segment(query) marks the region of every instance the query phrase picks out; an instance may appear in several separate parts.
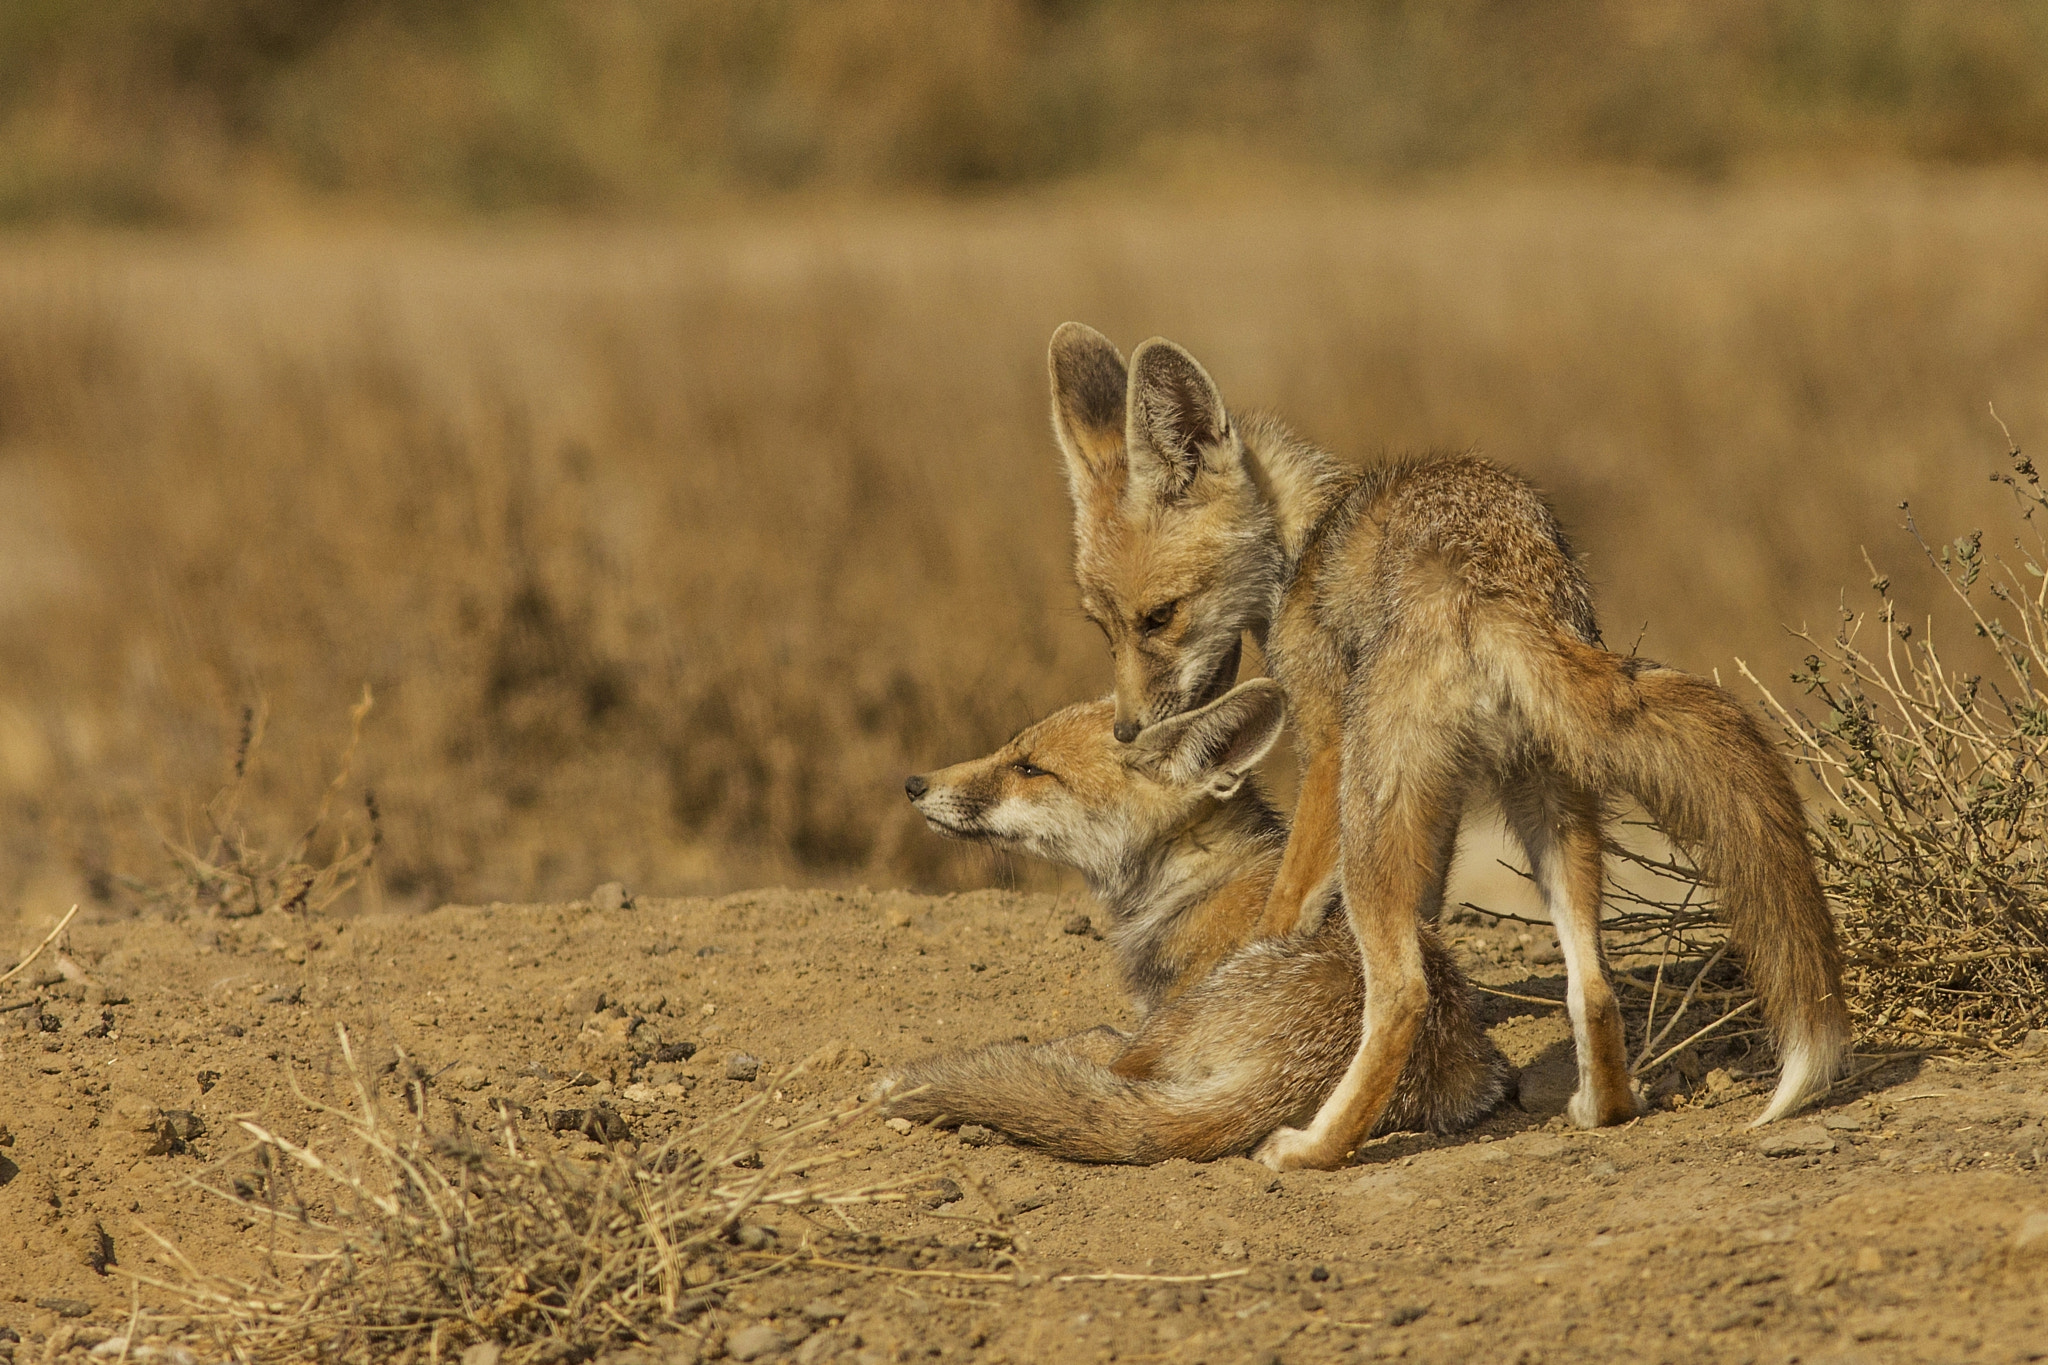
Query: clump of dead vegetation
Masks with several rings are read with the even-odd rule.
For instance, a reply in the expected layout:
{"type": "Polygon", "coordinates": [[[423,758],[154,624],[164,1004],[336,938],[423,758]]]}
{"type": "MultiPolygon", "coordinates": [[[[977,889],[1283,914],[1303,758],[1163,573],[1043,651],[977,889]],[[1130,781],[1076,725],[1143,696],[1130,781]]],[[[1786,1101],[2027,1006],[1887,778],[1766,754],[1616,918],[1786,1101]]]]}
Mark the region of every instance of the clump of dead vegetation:
{"type": "MultiPolygon", "coordinates": [[[[1794,679],[1807,700],[1789,705],[1743,668],[1782,727],[1793,761],[1811,774],[1824,796],[1812,837],[1824,889],[1835,911],[1849,962],[1844,982],[1859,1039],[1866,1047],[2009,1049],[2048,1019],[2048,630],[2048,494],[2036,465],[2013,446],[2010,473],[1994,475],[2011,493],[2018,524],[2008,555],[1989,549],[1980,530],[1938,547],[1926,541],[1908,511],[1906,529],[1961,606],[1971,627],[1967,639],[1938,647],[1933,624],[1904,621],[1889,578],[1872,567],[1875,611],[1843,607],[1830,637],[1798,633],[1812,648],[1794,679]]],[[[1648,991],[1648,1019],[1638,1069],[1643,1076],[1710,1031],[1729,1041],[1754,1035],[1721,1027],[1754,1011],[1754,1002],[1726,959],[1725,938],[1708,890],[1686,859],[1613,844],[1609,851],[1629,881],[1610,881],[1610,947],[1623,963],[1655,961],[1654,976],[1623,970],[1621,981],[1648,991]],[[1698,1004],[1718,1007],[1718,1015],[1694,1035],[1678,1031],[1679,1020],[1698,1004]],[[1669,1003],[1678,981],[1689,982],[1674,1014],[1669,1003]],[[1657,1033],[1659,996],[1668,1002],[1657,1033]]]]}
{"type": "MultiPolygon", "coordinates": [[[[1890,579],[1872,566],[1875,611],[1842,606],[1832,635],[1796,634],[1812,648],[1793,678],[1807,698],[1789,705],[1742,666],[1782,728],[1792,761],[1811,774],[1823,795],[1812,835],[1822,883],[1844,938],[1848,1000],[1860,1044],[1870,1048],[2007,1050],[2048,1023],[2048,616],[2048,494],[2036,465],[2013,446],[2010,473],[1993,475],[2011,494],[2018,525],[2008,556],[1989,549],[1980,530],[1938,547],[1927,542],[1908,511],[1905,528],[1967,615],[1969,637],[1938,648],[1932,620],[1917,627],[1904,619],[1890,579]]],[[[1633,1065],[1646,1084],[1668,1063],[1699,1080],[1701,1044],[1745,1046],[1763,1034],[1709,888],[1683,853],[1665,849],[1649,825],[1625,821],[1609,845],[1607,943],[1644,1041],[1633,1065]]],[[[1541,923],[1489,910],[1495,918],[1541,923]]]]}
{"type": "Polygon", "coordinates": [[[270,1238],[261,1273],[248,1280],[194,1266],[159,1236],[172,1277],[145,1280],[179,1304],[179,1335],[207,1339],[241,1362],[455,1360],[471,1345],[491,1344],[508,1365],[584,1359],[599,1348],[681,1332],[708,1335],[727,1285],[790,1265],[825,1246],[843,1252],[875,1249],[842,1214],[849,1206],[903,1201],[919,1180],[867,1183],[820,1178],[836,1160],[817,1139],[870,1111],[860,1107],[777,1132],[762,1126],[769,1088],[697,1127],[645,1148],[631,1144],[618,1117],[605,1109],[586,1111],[584,1132],[606,1150],[594,1160],[564,1159],[522,1132],[517,1106],[499,1105],[495,1138],[428,1124],[428,1091],[417,1076],[406,1082],[403,1113],[381,1100],[344,1031],[339,1034],[344,1073],[354,1098],[346,1107],[300,1097],[340,1131],[331,1147],[296,1142],[244,1117],[261,1180],[203,1189],[240,1207],[270,1238]],[[782,1245],[758,1220],[772,1210],[810,1222],[798,1245],[782,1245]]]}
{"type": "Polygon", "coordinates": [[[324,790],[312,822],[282,848],[271,849],[240,819],[252,761],[264,736],[267,706],[245,706],[230,779],[202,809],[209,836],[203,847],[196,839],[162,835],[163,847],[177,874],[171,881],[144,889],[147,899],[226,918],[248,917],[276,908],[291,913],[319,913],[349,891],[372,867],[381,840],[380,815],[373,791],[363,792],[359,830],[345,819],[333,822],[335,799],[347,788],[367,717],[375,702],[368,685],[350,712],[349,735],[334,777],[324,790]]]}
{"type": "Polygon", "coordinates": [[[1913,1046],[2006,1047],[2048,1022],[2048,804],[2048,540],[2040,516],[2048,502],[2038,468],[2013,445],[2010,473],[1993,476],[2010,490],[2018,524],[2007,553],[1998,553],[1978,530],[1940,547],[1929,545],[1908,513],[1906,528],[1960,603],[1975,643],[1937,645],[1934,627],[1902,620],[1888,577],[1871,568],[1876,612],[1843,607],[1833,637],[1817,641],[1795,680],[1804,688],[1813,712],[1788,707],[1764,689],[1797,759],[1825,790],[1826,804],[1815,840],[1824,886],[1836,909],[1848,949],[1850,1007],[1864,1040],[1913,1046]]]}

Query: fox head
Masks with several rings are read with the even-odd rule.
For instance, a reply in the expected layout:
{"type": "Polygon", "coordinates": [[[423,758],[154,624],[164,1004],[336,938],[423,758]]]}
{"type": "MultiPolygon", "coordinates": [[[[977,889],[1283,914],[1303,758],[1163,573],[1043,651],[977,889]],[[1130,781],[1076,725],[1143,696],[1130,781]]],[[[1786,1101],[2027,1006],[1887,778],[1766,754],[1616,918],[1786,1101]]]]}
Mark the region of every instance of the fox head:
{"type": "Polygon", "coordinates": [[[1155,724],[1127,745],[1112,736],[1113,705],[1107,699],[1068,707],[1029,727],[990,756],[907,779],[905,791],[932,828],[945,836],[1008,845],[1075,869],[1098,881],[1115,880],[1158,844],[1198,820],[1208,806],[1235,798],[1283,730],[1286,703],[1278,683],[1262,678],[1245,682],[1211,704],[1155,724]]]}
{"type": "Polygon", "coordinates": [[[1218,698],[1236,679],[1244,631],[1267,624],[1284,568],[1273,510],[1214,382],[1191,355],[1164,339],[1147,340],[1126,363],[1106,337],[1082,324],[1066,323],[1054,334],[1049,353],[1054,428],[1065,459],[1076,513],[1076,569],[1083,611],[1105,634],[1116,670],[1113,733],[1119,741],[1132,742],[1147,726],[1218,698]]]}

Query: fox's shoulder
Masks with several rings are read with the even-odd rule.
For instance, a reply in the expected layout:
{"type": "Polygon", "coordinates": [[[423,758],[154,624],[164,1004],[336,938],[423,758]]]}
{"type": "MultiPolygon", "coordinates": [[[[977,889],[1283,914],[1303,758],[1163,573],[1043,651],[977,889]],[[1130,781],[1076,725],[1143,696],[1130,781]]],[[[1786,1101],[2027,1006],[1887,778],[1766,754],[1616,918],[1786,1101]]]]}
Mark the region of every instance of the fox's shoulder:
{"type": "Polygon", "coordinates": [[[1299,638],[1302,625],[1328,631],[1355,646],[1376,634],[1423,585],[1457,581],[1491,599],[1525,601],[1529,610],[1560,620],[1585,641],[1599,642],[1589,588],[1561,523],[1539,490],[1516,472],[1471,453],[1433,453],[1378,462],[1362,472],[1355,487],[1308,543],[1280,616],[1291,618],[1292,652],[1306,657],[1314,652],[1299,638]]]}

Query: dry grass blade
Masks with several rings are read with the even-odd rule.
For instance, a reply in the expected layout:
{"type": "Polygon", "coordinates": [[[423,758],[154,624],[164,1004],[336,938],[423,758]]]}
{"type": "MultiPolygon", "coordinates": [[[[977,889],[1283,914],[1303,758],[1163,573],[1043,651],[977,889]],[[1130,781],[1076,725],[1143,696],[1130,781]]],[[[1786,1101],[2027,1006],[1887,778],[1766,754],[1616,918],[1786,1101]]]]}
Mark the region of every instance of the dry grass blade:
{"type": "Polygon", "coordinates": [[[12,968],[0,976],[0,986],[5,984],[27,969],[51,943],[55,941],[78,913],[79,906],[74,904],[36,947],[12,968]]]}
{"type": "Polygon", "coordinates": [[[618,1146],[594,1164],[535,1155],[520,1144],[509,1110],[499,1142],[486,1144],[459,1130],[432,1131],[419,1104],[389,1117],[342,1030],[340,1056],[355,1098],[347,1109],[300,1095],[310,1108],[340,1127],[333,1151],[280,1136],[270,1124],[241,1121],[273,1178],[254,1199],[212,1189],[274,1229],[268,1269],[252,1284],[196,1268],[159,1237],[177,1271],[167,1285],[195,1327],[238,1360],[258,1363],[321,1359],[451,1358],[471,1343],[495,1342],[508,1362],[579,1358],[604,1344],[677,1329],[732,1277],[740,1256],[726,1239],[753,1210],[822,1208],[903,1198],[904,1182],[833,1185],[807,1176],[831,1161],[814,1139],[868,1112],[864,1107],[784,1133],[757,1134],[758,1096],[695,1130],[641,1152],[618,1146]]]}

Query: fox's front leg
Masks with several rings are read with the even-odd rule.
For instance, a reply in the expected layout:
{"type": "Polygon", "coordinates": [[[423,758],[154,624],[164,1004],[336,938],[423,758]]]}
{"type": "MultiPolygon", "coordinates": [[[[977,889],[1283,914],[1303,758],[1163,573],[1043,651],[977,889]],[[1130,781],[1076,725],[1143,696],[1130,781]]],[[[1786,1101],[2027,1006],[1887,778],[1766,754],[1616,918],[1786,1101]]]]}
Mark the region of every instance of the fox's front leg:
{"type": "Polygon", "coordinates": [[[1413,653],[1395,653],[1375,670],[1352,728],[1343,735],[1341,859],[1345,907],[1359,946],[1365,996],[1360,1043],[1347,1070],[1305,1129],[1282,1127],[1269,1134],[1253,1158],[1274,1169],[1332,1168],[1348,1160],[1373,1129],[1412,1053],[1429,1001],[1420,940],[1421,922],[1439,905],[1453,854],[1469,762],[1454,728],[1461,698],[1443,677],[1442,660],[1457,657],[1426,638],[1413,653]],[[1396,773],[1399,780],[1375,782],[1375,773],[1396,773]]]}
{"type": "Polygon", "coordinates": [[[1340,806],[1341,751],[1336,743],[1325,744],[1311,760],[1301,782],[1290,838],[1257,931],[1262,938],[1290,935],[1298,925],[1303,909],[1337,871],[1341,833],[1340,806]]]}

